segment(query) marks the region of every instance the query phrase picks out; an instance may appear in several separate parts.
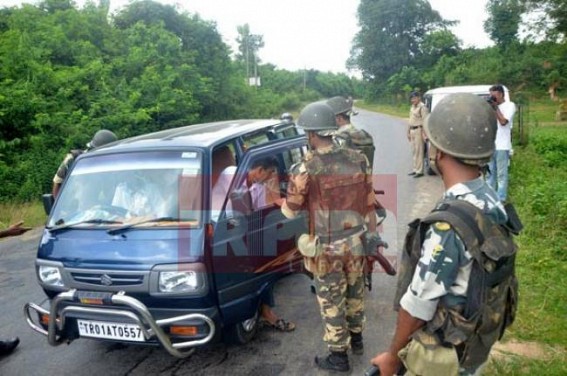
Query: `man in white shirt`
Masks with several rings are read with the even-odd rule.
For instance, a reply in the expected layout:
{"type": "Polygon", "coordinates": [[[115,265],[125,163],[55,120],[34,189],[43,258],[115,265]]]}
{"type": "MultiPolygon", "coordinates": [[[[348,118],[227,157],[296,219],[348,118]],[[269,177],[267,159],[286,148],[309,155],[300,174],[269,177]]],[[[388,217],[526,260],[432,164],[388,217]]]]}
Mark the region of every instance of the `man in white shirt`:
{"type": "Polygon", "coordinates": [[[511,135],[511,130],[513,123],[513,117],[516,111],[516,105],[510,101],[506,101],[503,86],[501,85],[494,85],[489,90],[491,97],[491,103],[496,112],[497,122],[497,132],[495,142],[495,151],[489,165],[488,183],[498,194],[500,200],[506,201],[507,197],[508,179],[508,171],[510,152],[512,148],[511,135]]]}

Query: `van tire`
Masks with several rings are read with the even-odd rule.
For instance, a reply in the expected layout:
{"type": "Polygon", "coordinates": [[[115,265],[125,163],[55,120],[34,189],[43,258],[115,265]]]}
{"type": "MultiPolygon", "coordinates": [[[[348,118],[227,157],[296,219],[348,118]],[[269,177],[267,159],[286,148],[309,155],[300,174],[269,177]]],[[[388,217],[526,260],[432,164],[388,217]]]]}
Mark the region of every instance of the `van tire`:
{"type": "Polygon", "coordinates": [[[227,328],[225,334],[226,342],[230,344],[241,345],[245,344],[251,341],[255,336],[258,330],[260,318],[259,310],[257,310],[255,314],[252,318],[243,321],[227,328]]]}

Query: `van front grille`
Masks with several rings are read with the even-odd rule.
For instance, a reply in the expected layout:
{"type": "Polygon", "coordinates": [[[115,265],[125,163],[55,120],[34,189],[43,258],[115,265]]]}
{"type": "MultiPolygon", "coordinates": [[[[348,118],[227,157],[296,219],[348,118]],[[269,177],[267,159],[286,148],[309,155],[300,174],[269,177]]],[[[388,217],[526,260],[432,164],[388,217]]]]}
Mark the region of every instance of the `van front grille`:
{"type": "Polygon", "coordinates": [[[81,283],[99,286],[135,286],[143,284],[144,278],[144,274],[131,274],[109,273],[94,273],[72,272],[71,275],[74,281],[81,283]]]}

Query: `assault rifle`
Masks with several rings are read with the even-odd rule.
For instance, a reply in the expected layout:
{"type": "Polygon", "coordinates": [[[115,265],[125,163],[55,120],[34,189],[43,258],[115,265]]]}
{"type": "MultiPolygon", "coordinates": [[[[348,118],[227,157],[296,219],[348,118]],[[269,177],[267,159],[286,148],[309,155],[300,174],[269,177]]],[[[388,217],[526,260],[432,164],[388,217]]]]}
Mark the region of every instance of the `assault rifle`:
{"type": "MultiPolygon", "coordinates": [[[[388,244],[378,236],[374,236],[364,239],[364,246],[367,257],[366,269],[364,277],[365,285],[370,292],[372,289],[372,276],[374,265],[374,260],[376,260],[382,267],[388,275],[396,275],[396,271],[379,249],[381,247],[388,248],[388,244]]],[[[386,217],[386,211],[382,204],[376,199],[374,205],[376,214],[378,218],[376,226],[378,226],[383,222],[386,217]]],[[[374,190],[375,195],[383,195],[385,191],[381,190],[374,190]]]]}

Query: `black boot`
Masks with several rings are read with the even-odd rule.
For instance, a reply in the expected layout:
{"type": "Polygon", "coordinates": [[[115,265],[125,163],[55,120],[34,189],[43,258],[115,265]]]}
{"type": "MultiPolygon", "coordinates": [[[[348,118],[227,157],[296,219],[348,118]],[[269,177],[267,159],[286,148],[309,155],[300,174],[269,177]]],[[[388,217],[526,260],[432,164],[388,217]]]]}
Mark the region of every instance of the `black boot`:
{"type": "Polygon", "coordinates": [[[8,340],[0,341],[0,356],[9,354],[18,346],[19,342],[19,338],[16,337],[8,340]]]}
{"type": "Polygon", "coordinates": [[[362,355],[364,352],[363,338],[361,333],[356,333],[350,332],[351,338],[351,347],[353,354],[360,355],[362,355]]]}
{"type": "Polygon", "coordinates": [[[349,372],[350,368],[348,357],[346,351],[339,352],[335,352],[331,351],[331,353],[325,357],[315,356],[315,362],[319,368],[327,370],[343,372],[349,372]]]}

